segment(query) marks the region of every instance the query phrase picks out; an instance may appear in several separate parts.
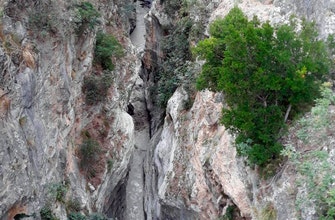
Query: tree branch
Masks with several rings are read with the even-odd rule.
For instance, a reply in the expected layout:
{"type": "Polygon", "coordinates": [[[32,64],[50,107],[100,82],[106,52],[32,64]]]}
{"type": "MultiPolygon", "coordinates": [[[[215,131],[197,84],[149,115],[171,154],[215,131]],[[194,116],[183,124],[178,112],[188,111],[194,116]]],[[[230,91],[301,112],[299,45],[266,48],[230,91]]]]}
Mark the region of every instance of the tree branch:
{"type": "Polygon", "coordinates": [[[287,120],[292,107],[292,106],[290,103],[289,105],[285,115],[284,122],[285,124],[287,120]]]}

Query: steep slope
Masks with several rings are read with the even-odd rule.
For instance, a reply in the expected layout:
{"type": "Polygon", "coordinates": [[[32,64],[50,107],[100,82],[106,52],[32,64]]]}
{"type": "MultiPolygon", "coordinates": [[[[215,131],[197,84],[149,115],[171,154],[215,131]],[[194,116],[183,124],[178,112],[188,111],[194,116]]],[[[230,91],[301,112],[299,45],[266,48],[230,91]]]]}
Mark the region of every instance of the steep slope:
{"type": "MultiPolygon", "coordinates": [[[[0,219],[15,219],[24,214],[30,219],[40,219],[42,215],[53,215],[61,220],[68,219],[71,213],[78,216],[95,212],[119,219],[216,219],[225,217],[229,219],[297,219],[299,215],[295,204],[297,195],[303,195],[305,188],[295,188],[297,170],[293,162],[282,163],[273,179],[265,180],[259,177],[258,171],[246,166],[243,158],[239,158],[233,145],[234,138],[219,122],[224,95],[207,91],[195,92],[191,84],[200,70],[202,61],[193,61],[190,54],[184,50],[206,36],[208,23],[218,16],[224,17],[236,3],[251,18],[255,13],[263,21],[270,20],[273,24],[286,22],[291,15],[305,16],[310,20],[316,20],[322,38],[335,31],[334,2],[330,0],[314,1],[221,0],[171,1],[166,0],[127,2],[121,0],[105,1],[0,0],[1,21],[0,30],[0,219]],[[100,78],[106,76],[102,66],[93,61],[97,30],[114,36],[124,49],[124,57],[112,57],[115,69],[109,72],[105,81],[100,78]],[[99,93],[93,93],[98,100],[87,104],[87,79],[100,79],[98,88],[105,88],[103,83],[111,81],[103,96],[99,93]],[[83,163],[82,147],[94,143],[95,150],[90,163],[83,163]],[[160,86],[170,85],[165,104],[159,103],[162,91],[160,86]],[[100,15],[94,13],[95,8],[100,15]]],[[[302,216],[306,219],[316,219],[316,208],[304,207],[302,216]]],[[[287,140],[297,140],[294,135],[287,140]]]]}
{"type": "Polygon", "coordinates": [[[118,60],[113,73],[113,83],[104,102],[93,106],[85,104],[85,96],[82,92],[84,77],[98,71],[92,67],[95,30],[87,29],[81,34],[75,31],[78,7],[73,1],[30,1],[2,1],[3,18],[1,24],[1,103],[0,145],[1,149],[1,199],[0,212],[1,219],[12,219],[15,215],[23,213],[39,217],[40,209],[48,205],[60,219],[66,219],[65,203],[75,200],[79,202],[76,209],[101,212],[110,208],[114,200],[119,203],[109,212],[121,216],[119,208],[120,185],[125,182],[131,154],[134,148],[134,125],[131,116],[126,112],[130,94],[135,82],[140,63],[136,57],[127,35],[129,25],[125,16],[118,11],[124,6],[120,3],[104,2],[92,2],[95,8],[103,8],[99,22],[109,33],[113,33],[124,46],[126,53],[124,57],[118,60]],[[88,164],[88,166],[95,166],[93,176],[86,176],[78,165],[80,161],[79,149],[83,140],[83,134],[88,135],[96,140],[103,152],[98,164],[88,164]],[[67,191],[63,198],[50,198],[52,186],[67,191]]]}
{"type": "MultiPolygon", "coordinates": [[[[296,211],[296,198],[294,192],[296,170],[286,164],[280,165],[274,178],[266,180],[259,176],[258,170],[251,169],[244,164],[243,158],[238,158],[233,147],[233,139],[219,123],[221,104],[224,100],[220,95],[206,92],[197,93],[193,104],[189,107],[189,94],[181,85],[169,100],[167,105],[165,118],[160,140],[155,149],[154,157],[158,177],[157,184],[160,216],[164,219],[216,219],[226,214],[232,216],[233,219],[247,218],[258,219],[266,218],[271,219],[296,219],[300,215],[296,211]]],[[[239,1],[221,0],[214,6],[205,1],[197,1],[196,6],[187,8],[187,12],[182,11],[196,21],[202,19],[200,12],[194,15],[194,8],[198,9],[204,4],[211,21],[218,16],[224,17],[234,5],[238,5],[251,19],[255,14],[263,21],[270,20],[272,24],[288,22],[291,15],[304,16],[310,20],[315,20],[322,37],[334,32],[333,1],[322,1],[322,5],[315,1],[267,1],[239,1]]],[[[147,43],[146,47],[148,50],[144,57],[144,63],[149,83],[154,83],[155,74],[159,74],[159,65],[163,65],[165,56],[162,43],[170,31],[169,27],[175,28],[175,20],[183,16],[176,12],[172,17],[164,7],[172,6],[164,1],[155,1],[148,17],[147,43]]],[[[307,206],[304,211],[306,218],[312,219],[316,218],[307,206]]],[[[267,172],[273,172],[270,166],[267,172]]],[[[158,115],[153,115],[152,120],[158,115]]]]}

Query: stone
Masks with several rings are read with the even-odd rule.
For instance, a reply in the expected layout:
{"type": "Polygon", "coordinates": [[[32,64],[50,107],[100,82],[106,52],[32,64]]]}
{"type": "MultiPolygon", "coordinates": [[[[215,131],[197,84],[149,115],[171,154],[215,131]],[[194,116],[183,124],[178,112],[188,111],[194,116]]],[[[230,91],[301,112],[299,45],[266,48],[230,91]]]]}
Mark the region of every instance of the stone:
{"type": "Polygon", "coordinates": [[[246,187],[240,178],[235,149],[232,145],[232,140],[230,136],[223,126],[219,126],[220,115],[222,104],[213,102],[219,94],[215,94],[208,91],[198,93],[195,99],[193,106],[189,112],[185,113],[183,107],[183,102],[187,97],[182,89],[179,88],[168,102],[167,113],[160,141],[156,147],[155,156],[159,175],[158,184],[158,194],[163,204],[180,209],[193,210],[202,219],[210,219],[217,218],[222,211],[217,204],[223,199],[220,195],[225,194],[237,205],[243,216],[251,216],[251,204],[247,197],[248,192],[246,187]]]}

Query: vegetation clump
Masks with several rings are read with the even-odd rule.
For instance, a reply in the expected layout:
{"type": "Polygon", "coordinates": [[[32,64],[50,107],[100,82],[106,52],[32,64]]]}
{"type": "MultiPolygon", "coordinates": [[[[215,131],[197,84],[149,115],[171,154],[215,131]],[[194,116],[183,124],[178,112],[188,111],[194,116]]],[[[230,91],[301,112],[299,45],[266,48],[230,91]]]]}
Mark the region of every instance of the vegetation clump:
{"type": "Polygon", "coordinates": [[[211,37],[200,42],[194,49],[195,54],[206,60],[201,73],[197,80],[197,88],[201,90],[207,88],[213,91],[223,91],[227,105],[222,112],[222,123],[236,135],[236,144],[238,152],[247,157],[252,164],[264,165],[278,156],[283,147],[278,141],[285,129],[285,125],[287,120],[306,110],[313,104],[313,100],[319,96],[319,86],[326,77],[330,67],[330,61],[325,44],[319,39],[313,23],[301,22],[301,30],[297,32],[297,24],[293,18],[290,23],[274,27],[268,22],[261,24],[255,16],[250,22],[240,9],[235,6],[224,19],[219,19],[213,22],[210,27],[211,37]]]}
{"type": "Polygon", "coordinates": [[[84,78],[83,90],[84,94],[85,92],[86,98],[85,100],[88,105],[93,105],[105,100],[108,90],[111,85],[113,81],[112,73],[108,71],[104,71],[101,75],[94,75],[88,76],[84,78]]]}
{"type": "Polygon", "coordinates": [[[96,27],[95,26],[99,24],[99,20],[100,14],[90,2],[83,2],[81,3],[76,5],[76,14],[75,19],[76,27],[76,31],[79,35],[83,33],[86,29],[92,30],[96,27]]]}
{"type": "Polygon", "coordinates": [[[79,212],[72,212],[74,213],[71,213],[68,215],[68,219],[71,220],[87,220],[86,216],[82,214],[79,212]]]}
{"type": "Polygon", "coordinates": [[[108,70],[112,71],[114,69],[114,65],[111,59],[112,55],[113,56],[118,58],[124,55],[123,49],[121,45],[114,36],[104,33],[100,31],[100,32],[97,33],[96,40],[95,53],[94,62],[97,64],[101,65],[101,66],[104,70],[108,70]]]}
{"type": "Polygon", "coordinates": [[[68,217],[69,217],[69,220],[108,220],[108,219],[105,215],[98,213],[93,213],[88,216],[86,216],[78,212],[74,212],[76,213],[70,213],[68,217]]]}
{"type": "Polygon", "coordinates": [[[80,167],[85,173],[88,178],[92,178],[96,176],[96,170],[94,166],[99,160],[100,155],[102,151],[98,142],[92,138],[90,137],[89,137],[84,139],[82,144],[81,144],[79,149],[80,157],[80,167]]]}
{"type": "Polygon", "coordinates": [[[46,207],[43,207],[40,211],[41,220],[59,220],[53,213],[51,210],[52,209],[48,206],[44,206],[46,207]]]}
{"type": "Polygon", "coordinates": [[[47,35],[56,36],[60,34],[61,31],[62,33],[61,18],[59,12],[55,6],[54,2],[48,0],[43,2],[42,2],[35,7],[29,12],[28,19],[28,26],[31,31],[37,36],[42,37],[46,37],[47,35]]]}
{"type": "Polygon", "coordinates": [[[157,102],[159,106],[164,107],[166,106],[167,102],[177,88],[179,86],[183,84],[189,84],[194,81],[192,79],[193,74],[191,70],[190,63],[188,62],[191,58],[191,52],[189,43],[188,39],[193,23],[189,18],[184,18],[177,23],[173,31],[163,39],[162,43],[161,48],[165,56],[163,61],[161,65],[159,66],[157,75],[155,79],[157,84],[154,93],[157,94],[157,102]]]}
{"type": "MultiPolygon", "coordinates": [[[[159,2],[164,6],[164,12],[174,19],[172,23],[166,26],[163,26],[164,36],[160,44],[160,50],[158,63],[153,65],[152,71],[153,71],[155,75],[154,79],[155,87],[151,87],[151,95],[153,99],[154,105],[164,109],[166,106],[168,101],[178,87],[182,86],[189,95],[189,98],[185,104],[185,106],[188,110],[192,106],[196,91],[194,86],[195,76],[201,66],[197,63],[192,61],[191,44],[196,42],[204,38],[203,30],[205,26],[207,17],[207,12],[206,7],[202,1],[195,0],[177,1],[167,1],[163,0],[159,2]],[[197,14],[198,19],[192,19],[189,13],[197,14]]],[[[157,56],[152,58],[156,60],[157,56]]]]}
{"type": "Polygon", "coordinates": [[[66,209],[67,213],[78,212],[81,210],[81,205],[78,199],[69,199],[71,200],[67,200],[66,203],[66,209]]]}
{"type": "Polygon", "coordinates": [[[90,105],[96,104],[104,100],[107,96],[107,92],[113,81],[113,77],[111,72],[114,68],[114,65],[112,61],[112,56],[119,58],[124,55],[123,49],[121,45],[114,36],[100,32],[98,32],[97,35],[96,40],[94,61],[95,65],[101,66],[103,70],[102,73],[98,73],[84,78],[83,91],[86,96],[86,103],[90,105]]]}
{"type": "Polygon", "coordinates": [[[49,186],[49,195],[50,199],[55,200],[59,202],[64,203],[65,201],[65,197],[68,189],[66,185],[61,183],[54,183],[50,185],[49,186]]]}
{"type": "Polygon", "coordinates": [[[305,146],[309,146],[312,150],[301,152],[297,150],[302,148],[295,143],[288,143],[281,153],[285,156],[289,158],[289,160],[294,166],[300,175],[297,175],[296,180],[296,184],[300,192],[296,196],[296,201],[297,209],[302,213],[306,210],[314,209],[318,219],[329,220],[335,218],[335,191],[334,187],[335,179],[334,175],[335,171],[335,163],[332,155],[328,151],[332,145],[334,130],[334,126],[332,118],[334,116],[330,106],[335,104],[335,96],[332,90],[326,86],[321,89],[322,97],[316,100],[316,106],[311,109],[310,115],[300,119],[297,124],[298,130],[296,134],[299,140],[303,142],[305,146]]]}

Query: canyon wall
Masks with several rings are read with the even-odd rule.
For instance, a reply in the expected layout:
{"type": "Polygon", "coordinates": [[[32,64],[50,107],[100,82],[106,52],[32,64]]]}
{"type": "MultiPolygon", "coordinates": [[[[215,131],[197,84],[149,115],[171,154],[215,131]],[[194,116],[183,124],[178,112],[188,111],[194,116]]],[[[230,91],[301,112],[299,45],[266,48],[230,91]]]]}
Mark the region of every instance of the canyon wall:
{"type": "Polygon", "coordinates": [[[124,57],[114,61],[116,64],[113,73],[113,82],[103,102],[93,106],[87,105],[82,90],[84,76],[95,74],[95,70],[92,66],[95,31],[88,29],[79,35],[75,30],[74,21],[76,14],[74,1],[2,1],[1,44],[0,50],[1,58],[1,75],[0,96],[1,110],[0,137],[1,154],[0,219],[10,219],[19,214],[31,215],[38,219],[40,210],[50,201],[55,214],[61,219],[66,219],[65,201],[79,201],[78,208],[90,212],[102,212],[108,210],[115,215],[122,215],[122,201],[118,196],[123,197],[122,186],[126,179],[131,155],[134,148],[134,124],[131,116],[126,112],[130,94],[141,67],[128,36],[130,25],[127,17],[120,16],[122,4],[105,1],[92,1],[92,5],[99,10],[101,15],[99,22],[104,30],[113,34],[124,47],[125,53],[124,57]],[[98,163],[89,166],[94,166],[94,174],[88,179],[78,166],[80,160],[79,147],[82,143],[84,133],[94,137],[103,151],[98,163]],[[60,201],[51,200],[48,196],[53,186],[66,188],[66,197],[60,201]],[[113,203],[117,203],[111,211],[109,207],[113,203]]]}
{"type": "MultiPolygon", "coordinates": [[[[275,211],[277,219],[299,219],[295,204],[296,194],[295,179],[296,171],[291,164],[280,164],[275,177],[267,180],[259,177],[258,170],[247,166],[244,158],[239,158],[233,144],[235,138],[219,122],[224,99],[223,94],[206,91],[191,91],[183,80],[164,107],[157,104],[153,88],[157,87],[158,72],[166,57],[162,48],[163,41],[174,29],[179,20],[186,17],[200,25],[194,32],[204,37],[209,23],[218,16],[224,17],[234,5],[238,5],[250,18],[255,14],[263,21],[270,20],[272,24],[286,23],[291,15],[303,16],[315,21],[322,38],[335,31],[334,1],[257,0],[220,0],[212,1],[202,0],[192,1],[184,12],[173,11],[167,12],[167,0],[146,1],[148,12],[140,23],[136,14],[137,2],[110,1],[104,0],[88,1],[101,13],[94,27],[77,33],[79,1],[65,1],[1,0],[0,5],[2,20],[0,24],[0,184],[0,218],[6,220],[25,214],[27,219],[41,219],[41,211],[48,207],[56,217],[63,220],[72,212],[86,214],[101,213],[111,218],[124,219],[218,219],[230,212],[232,219],[262,219],[264,211],[275,211]],[[125,54],[121,57],[113,57],[114,70],[110,72],[112,81],[105,96],[95,104],[87,104],[83,86],[88,76],[103,76],[103,71],[94,61],[94,50],[97,30],[113,35],[122,46],[125,54]],[[93,164],[87,164],[86,170],[81,167],[81,148],[87,139],[94,139],[100,153],[93,164]],[[145,38],[134,37],[140,41],[131,41],[130,33],[143,34],[145,38]],[[75,200],[76,208],[70,206],[75,200]],[[144,26],[138,32],[139,24],[144,26]]],[[[201,68],[202,61],[189,61],[194,67],[191,74],[198,74],[201,68]]],[[[316,219],[315,212],[306,209],[304,216],[308,219],[316,219]]],[[[187,44],[195,45],[199,39],[196,34],[187,44]]]]}
{"type": "MultiPolygon", "coordinates": [[[[224,101],[222,94],[217,94],[206,91],[196,93],[192,106],[188,108],[188,101],[190,94],[181,86],[176,91],[167,104],[163,128],[160,140],[155,149],[154,160],[158,176],[157,189],[160,202],[159,206],[162,219],[217,219],[225,214],[233,207],[232,219],[298,219],[300,215],[297,211],[296,196],[297,191],[296,184],[297,171],[293,165],[287,162],[277,165],[276,171],[271,170],[271,165],[265,169],[271,172],[278,172],[273,177],[268,179],[259,176],[259,170],[248,167],[244,159],[238,157],[233,145],[234,139],[220,123],[221,108],[224,101]],[[266,217],[269,213],[274,215],[266,217]]],[[[331,1],[266,1],[248,0],[242,1],[222,0],[209,2],[203,1],[197,1],[197,6],[189,9],[189,16],[195,21],[203,19],[207,25],[217,17],[224,17],[232,7],[237,6],[251,19],[255,14],[262,22],[269,21],[274,25],[287,23],[292,15],[315,22],[321,37],[325,38],[335,32],[335,15],[333,9],[335,2],[331,1]],[[197,10],[204,6],[207,12],[203,18],[197,10]]],[[[161,62],[162,52],[156,48],[162,38],[162,29],[174,23],[164,12],[164,3],[156,1],[149,14],[148,25],[147,47],[150,52],[144,60],[146,65],[151,66],[155,63],[161,62]]],[[[305,219],[317,219],[312,207],[307,207],[303,210],[305,219]]],[[[202,30],[207,33],[206,29],[202,30]]]]}

